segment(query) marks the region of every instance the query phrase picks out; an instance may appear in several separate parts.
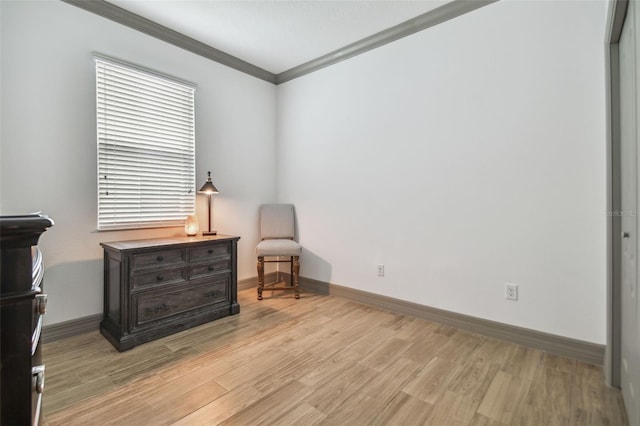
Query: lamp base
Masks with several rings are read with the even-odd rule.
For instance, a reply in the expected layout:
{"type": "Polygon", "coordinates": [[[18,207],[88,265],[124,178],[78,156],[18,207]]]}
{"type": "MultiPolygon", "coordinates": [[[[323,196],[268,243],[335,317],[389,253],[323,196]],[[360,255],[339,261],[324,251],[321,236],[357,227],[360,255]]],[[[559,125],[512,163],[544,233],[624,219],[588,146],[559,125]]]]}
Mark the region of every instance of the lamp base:
{"type": "Polygon", "coordinates": [[[217,231],[204,231],[202,232],[203,236],[217,235],[217,231]]]}

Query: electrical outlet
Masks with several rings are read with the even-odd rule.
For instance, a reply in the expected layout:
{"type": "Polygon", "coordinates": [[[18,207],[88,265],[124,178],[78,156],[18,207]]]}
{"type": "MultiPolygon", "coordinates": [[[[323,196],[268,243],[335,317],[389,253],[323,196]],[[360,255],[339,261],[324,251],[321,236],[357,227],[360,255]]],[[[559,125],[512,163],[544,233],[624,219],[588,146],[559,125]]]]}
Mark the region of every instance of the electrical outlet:
{"type": "Polygon", "coordinates": [[[518,301],[518,286],[514,284],[505,284],[505,298],[508,300],[518,301]]]}
{"type": "Polygon", "coordinates": [[[377,276],[382,277],[384,277],[384,266],[383,264],[379,264],[378,266],[377,264],[377,276]]]}

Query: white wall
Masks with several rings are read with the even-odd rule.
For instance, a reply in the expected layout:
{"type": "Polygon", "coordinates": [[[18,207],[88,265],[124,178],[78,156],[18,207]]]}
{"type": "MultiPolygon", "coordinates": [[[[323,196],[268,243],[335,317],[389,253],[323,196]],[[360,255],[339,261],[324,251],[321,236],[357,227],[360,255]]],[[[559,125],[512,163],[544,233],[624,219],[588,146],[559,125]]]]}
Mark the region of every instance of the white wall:
{"type": "MultiPolygon", "coordinates": [[[[48,324],[102,312],[102,253],[98,242],[179,234],[181,229],[95,233],[96,178],[95,105],[92,51],[113,56],[197,83],[197,185],[210,169],[221,194],[215,198],[214,226],[219,232],[240,235],[239,279],[255,276],[254,249],[257,237],[257,205],[277,200],[296,203],[303,252],[302,275],[435,307],[597,343],[605,342],[605,118],[603,37],[606,6],[603,1],[503,1],[283,85],[278,88],[61,2],[0,2],[1,36],[1,81],[0,210],[1,214],[42,210],[57,222],[40,240],[46,255],[46,289],[51,302],[48,324]],[[520,301],[510,303],[503,298],[505,281],[520,285],[520,301]],[[375,277],[377,263],[385,263],[386,278],[375,277]]],[[[206,227],[206,199],[198,198],[200,223],[206,227]]]]}
{"type": "MultiPolygon", "coordinates": [[[[51,305],[45,321],[50,324],[102,312],[102,253],[99,242],[182,234],[183,230],[178,228],[117,232],[96,232],[96,161],[95,76],[92,51],[126,60],[196,83],[196,136],[197,186],[204,184],[207,170],[212,170],[214,183],[222,193],[214,199],[214,227],[221,233],[239,235],[239,279],[255,276],[255,245],[257,241],[257,211],[259,203],[275,201],[275,86],[218,64],[62,2],[39,1],[19,2],[2,0],[1,4],[1,127],[0,209],[2,213],[23,213],[41,210],[55,219],[56,225],[42,236],[41,245],[45,254],[45,284],[51,305]]],[[[199,196],[197,202],[201,225],[206,228],[206,198],[199,196]]]]}
{"type": "Polygon", "coordinates": [[[296,203],[303,254],[301,275],[308,277],[465,314],[601,344],[605,344],[605,207],[605,160],[604,36],[605,1],[513,1],[505,0],[278,87],[278,201],[296,203]],[[520,301],[504,300],[504,283],[519,284],[520,301]],[[385,264],[386,277],[376,278],[376,264],[385,264]]]}

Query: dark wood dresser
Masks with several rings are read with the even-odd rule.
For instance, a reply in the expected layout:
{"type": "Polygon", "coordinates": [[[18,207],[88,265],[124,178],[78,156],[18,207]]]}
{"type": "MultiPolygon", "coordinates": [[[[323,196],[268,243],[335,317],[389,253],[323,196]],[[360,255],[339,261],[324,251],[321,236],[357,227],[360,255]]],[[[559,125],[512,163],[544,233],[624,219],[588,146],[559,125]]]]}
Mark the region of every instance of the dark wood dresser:
{"type": "Polygon", "coordinates": [[[0,425],[35,425],[39,423],[44,385],[44,365],[42,361],[40,338],[42,327],[42,317],[46,308],[46,296],[42,292],[43,269],[42,255],[37,246],[40,235],[55,223],[49,218],[41,215],[30,215],[26,216],[0,216],[0,375],[0,425]]]}
{"type": "Polygon", "coordinates": [[[146,342],[220,318],[239,313],[240,308],[237,299],[237,242],[240,237],[217,235],[200,237],[183,237],[101,243],[104,250],[104,316],[100,328],[103,335],[121,352],[146,342]]]}

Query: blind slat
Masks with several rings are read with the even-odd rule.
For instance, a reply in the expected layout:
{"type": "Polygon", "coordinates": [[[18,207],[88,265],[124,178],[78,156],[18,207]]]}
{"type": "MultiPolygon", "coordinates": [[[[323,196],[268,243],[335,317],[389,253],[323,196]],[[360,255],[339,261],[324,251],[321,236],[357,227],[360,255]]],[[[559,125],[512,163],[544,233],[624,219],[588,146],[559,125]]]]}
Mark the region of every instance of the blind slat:
{"type": "Polygon", "coordinates": [[[177,225],[182,223],[187,215],[195,213],[195,91],[193,87],[131,67],[96,58],[96,92],[98,160],[98,229],[122,229],[177,225]]]}

